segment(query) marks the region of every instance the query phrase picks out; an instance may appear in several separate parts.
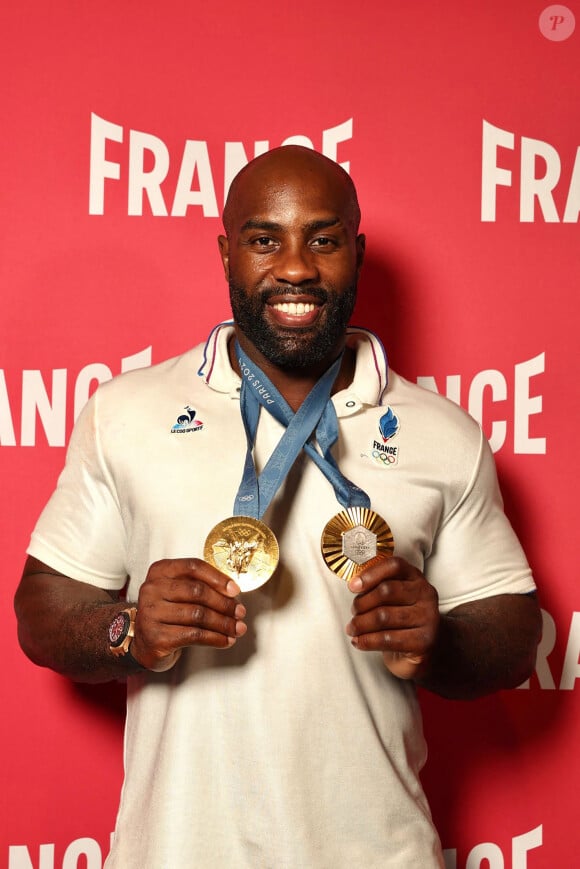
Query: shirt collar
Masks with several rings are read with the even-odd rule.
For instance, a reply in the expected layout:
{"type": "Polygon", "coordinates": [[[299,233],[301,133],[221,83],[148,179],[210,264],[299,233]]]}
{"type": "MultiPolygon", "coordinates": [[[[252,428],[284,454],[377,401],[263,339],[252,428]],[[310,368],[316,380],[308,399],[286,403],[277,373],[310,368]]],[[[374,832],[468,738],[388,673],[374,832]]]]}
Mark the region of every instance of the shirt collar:
{"type": "MultiPolygon", "coordinates": [[[[347,345],[356,351],[356,360],[354,377],[350,385],[333,396],[333,400],[338,417],[350,416],[366,405],[376,406],[381,404],[388,384],[388,363],[384,348],[378,337],[370,331],[359,327],[347,327],[347,345]]],[[[228,341],[234,333],[233,320],[220,323],[212,330],[205,344],[202,363],[197,374],[214,390],[228,394],[233,398],[239,398],[241,380],[231,367],[228,352],[228,341]]]]}
{"type": "Polygon", "coordinates": [[[388,363],[385,350],[379,338],[371,331],[358,327],[347,327],[347,345],[356,351],[356,360],[354,376],[350,385],[334,395],[333,399],[338,417],[348,416],[354,414],[364,406],[376,406],[381,404],[388,385],[388,363]]]}
{"type": "Polygon", "coordinates": [[[197,373],[207,385],[216,391],[229,394],[233,397],[238,397],[241,383],[239,376],[233,370],[230,363],[228,351],[228,343],[234,332],[233,321],[229,320],[221,323],[214,327],[209,336],[204,347],[202,363],[197,373]]]}

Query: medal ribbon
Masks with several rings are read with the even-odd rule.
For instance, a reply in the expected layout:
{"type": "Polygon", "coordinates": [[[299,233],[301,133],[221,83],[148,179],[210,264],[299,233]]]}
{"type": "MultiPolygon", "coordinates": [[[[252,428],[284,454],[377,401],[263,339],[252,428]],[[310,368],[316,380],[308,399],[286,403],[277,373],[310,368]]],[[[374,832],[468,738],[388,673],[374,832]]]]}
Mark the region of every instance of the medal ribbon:
{"type": "Polygon", "coordinates": [[[235,501],[234,514],[261,519],[299,454],[304,449],[333,487],[338,501],[345,507],[370,507],[370,500],[367,494],[342,474],[331,452],[332,447],[338,439],[338,422],[335,409],[330,397],[331,390],[339,370],[342,359],[342,354],[322,376],[295,413],[269,379],[247,356],[236,341],[236,351],[240,366],[242,381],[240,400],[241,413],[247,440],[247,449],[243,475],[235,501]],[[252,456],[261,406],[265,408],[286,430],[261,473],[257,476],[252,456]],[[320,449],[320,453],[310,440],[313,433],[320,449]]]}

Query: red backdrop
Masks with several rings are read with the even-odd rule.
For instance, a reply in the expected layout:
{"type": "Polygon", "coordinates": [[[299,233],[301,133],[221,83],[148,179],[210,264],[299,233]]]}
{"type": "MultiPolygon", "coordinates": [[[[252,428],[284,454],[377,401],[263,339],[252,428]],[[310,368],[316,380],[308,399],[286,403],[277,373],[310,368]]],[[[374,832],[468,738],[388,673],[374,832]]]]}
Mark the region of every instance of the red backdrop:
{"type": "Polygon", "coordinates": [[[580,773],[577,730],[580,635],[580,595],[575,575],[577,458],[573,447],[579,415],[576,354],[579,314],[577,295],[580,183],[579,58],[580,2],[555,7],[535,0],[457,0],[316,5],[301,0],[275,9],[256,2],[196,4],[180,0],[87,4],[6,0],[0,12],[1,63],[3,68],[0,430],[1,515],[3,571],[1,621],[3,683],[0,863],[12,869],[100,869],[113,825],[121,778],[123,687],[78,687],[29,663],[18,650],[11,602],[32,526],[56,479],[73,419],[96,382],[129,367],[172,356],[204,338],[214,322],[230,314],[215,241],[226,184],[245,159],[296,136],[348,165],[359,189],[368,254],[355,321],[375,328],[388,346],[391,364],[404,375],[448,394],[481,419],[494,447],[508,512],[526,548],[541,590],[546,630],[536,674],[525,687],[466,705],[422,696],[431,755],[424,776],[450,869],[562,869],[577,866],[576,780],[580,773]]]}

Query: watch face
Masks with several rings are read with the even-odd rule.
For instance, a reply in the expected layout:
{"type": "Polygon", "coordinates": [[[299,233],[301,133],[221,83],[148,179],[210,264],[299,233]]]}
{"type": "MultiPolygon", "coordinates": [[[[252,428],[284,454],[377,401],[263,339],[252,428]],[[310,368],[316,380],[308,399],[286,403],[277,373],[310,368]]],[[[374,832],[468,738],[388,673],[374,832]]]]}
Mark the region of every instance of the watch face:
{"type": "Polygon", "coordinates": [[[109,641],[111,646],[119,646],[127,634],[130,621],[129,613],[121,612],[113,620],[109,627],[109,641]]]}

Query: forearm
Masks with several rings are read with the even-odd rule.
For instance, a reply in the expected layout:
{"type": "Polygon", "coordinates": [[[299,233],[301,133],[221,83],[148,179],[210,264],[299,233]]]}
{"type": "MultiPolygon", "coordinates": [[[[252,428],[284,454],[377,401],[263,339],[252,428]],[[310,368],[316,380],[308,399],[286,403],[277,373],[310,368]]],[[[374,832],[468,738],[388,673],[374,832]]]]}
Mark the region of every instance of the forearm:
{"type": "Polygon", "coordinates": [[[94,683],[126,678],[131,672],[136,672],[139,668],[127,657],[115,657],[110,650],[108,640],[108,628],[114,616],[127,605],[105,591],[60,575],[30,570],[23,578],[15,598],[15,608],[18,621],[18,637],[23,651],[37,665],[50,668],[74,680],[94,683]]]}
{"type": "Polygon", "coordinates": [[[541,635],[541,614],[535,597],[526,595],[502,595],[463,605],[441,617],[435,645],[423,669],[416,678],[417,684],[444,697],[452,699],[474,699],[499,690],[517,687],[531,675],[535,664],[537,646],[541,635]]]}
{"type": "Polygon", "coordinates": [[[139,591],[134,631],[130,632],[128,623],[115,639],[117,655],[110,649],[109,628],[115,616],[129,606],[112,593],[62,575],[36,559],[29,557],[15,599],[20,645],[32,661],[78,681],[99,682],[122,678],[143,668],[161,673],[174,666],[185,647],[205,646],[228,650],[247,632],[245,607],[237,598],[241,590],[232,579],[198,558],[164,559],[152,564],[139,591]]]}

